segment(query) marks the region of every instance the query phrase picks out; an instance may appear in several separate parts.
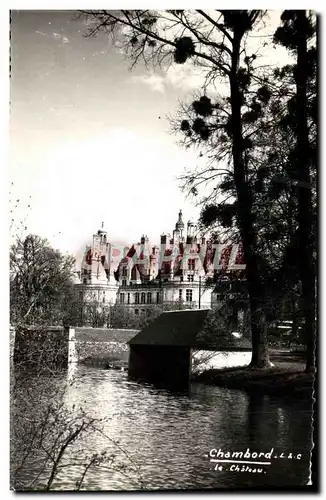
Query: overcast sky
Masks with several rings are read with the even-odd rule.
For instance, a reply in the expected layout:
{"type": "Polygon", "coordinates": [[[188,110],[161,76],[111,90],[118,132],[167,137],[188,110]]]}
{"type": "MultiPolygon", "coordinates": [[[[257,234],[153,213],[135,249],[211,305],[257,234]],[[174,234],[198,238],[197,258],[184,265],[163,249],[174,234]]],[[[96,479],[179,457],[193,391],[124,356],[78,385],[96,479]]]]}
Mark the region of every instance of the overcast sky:
{"type": "MultiPolygon", "coordinates": [[[[90,39],[83,37],[85,26],[82,21],[73,20],[74,11],[16,11],[12,12],[11,45],[12,67],[11,91],[10,170],[12,216],[16,228],[23,219],[28,231],[49,239],[52,244],[62,250],[77,254],[103,222],[111,240],[126,243],[137,242],[145,232],[153,242],[158,242],[160,233],[173,230],[179,209],[183,209],[185,221],[197,218],[199,211],[180,191],[177,179],[185,167],[196,164],[196,153],[182,151],[176,144],[176,138],[169,133],[169,125],[164,116],[177,109],[177,101],[183,99],[197,87],[198,77],[192,77],[183,66],[173,66],[168,73],[151,72],[140,66],[129,72],[129,62],[113,48],[105,35],[90,39]]],[[[273,25],[278,25],[279,14],[275,13],[273,25]]]]}

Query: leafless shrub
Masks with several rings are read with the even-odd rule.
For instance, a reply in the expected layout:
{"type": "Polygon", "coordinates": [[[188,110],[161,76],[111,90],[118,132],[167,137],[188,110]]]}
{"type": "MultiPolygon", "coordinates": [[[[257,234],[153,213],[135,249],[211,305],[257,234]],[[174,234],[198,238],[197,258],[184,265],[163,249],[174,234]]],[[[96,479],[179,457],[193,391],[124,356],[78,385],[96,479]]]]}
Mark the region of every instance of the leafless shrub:
{"type": "Polygon", "coordinates": [[[104,433],[106,418],[99,418],[85,411],[82,407],[68,406],[65,400],[67,389],[76,383],[76,378],[65,384],[61,383],[60,377],[57,373],[52,379],[42,376],[35,376],[28,380],[21,379],[19,384],[15,384],[12,392],[11,407],[11,487],[18,491],[40,490],[48,491],[57,489],[58,478],[63,471],[68,468],[76,473],[75,490],[82,489],[87,475],[91,470],[98,469],[104,472],[111,471],[119,472],[135,482],[135,487],[140,489],[144,486],[138,467],[118,443],[104,433]],[[92,452],[85,442],[95,441],[96,435],[101,435],[107,442],[100,451],[92,452]]]}

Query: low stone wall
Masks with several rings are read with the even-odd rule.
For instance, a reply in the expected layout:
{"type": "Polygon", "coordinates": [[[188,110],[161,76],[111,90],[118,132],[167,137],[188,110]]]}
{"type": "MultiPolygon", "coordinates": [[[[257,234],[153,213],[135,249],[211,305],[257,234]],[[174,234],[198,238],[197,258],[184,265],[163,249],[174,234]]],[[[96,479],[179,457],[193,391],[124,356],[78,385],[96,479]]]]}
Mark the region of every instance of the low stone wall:
{"type": "Polygon", "coordinates": [[[29,370],[55,369],[67,368],[68,363],[81,363],[93,366],[116,367],[128,367],[129,347],[128,342],[139,330],[76,328],[50,327],[26,327],[10,328],[10,359],[14,361],[14,366],[29,370]]]}

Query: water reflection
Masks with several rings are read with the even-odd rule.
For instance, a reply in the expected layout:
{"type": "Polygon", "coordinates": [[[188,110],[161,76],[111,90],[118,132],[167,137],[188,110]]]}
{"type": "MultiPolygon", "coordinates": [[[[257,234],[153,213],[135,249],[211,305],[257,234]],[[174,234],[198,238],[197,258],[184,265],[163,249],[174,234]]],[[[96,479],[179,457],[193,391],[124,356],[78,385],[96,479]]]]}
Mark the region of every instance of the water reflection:
{"type": "MultiPolygon", "coordinates": [[[[289,400],[280,400],[264,396],[250,396],[241,391],[193,384],[189,394],[173,394],[165,390],[129,381],[125,372],[88,368],[75,365],[65,377],[58,378],[55,383],[64,387],[69,380],[63,399],[65,406],[71,409],[82,407],[87,414],[102,419],[100,432],[84,435],[82,443],[76,443],[69,448],[67,457],[104,450],[115,455],[116,463],[126,466],[125,470],[110,470],[99,467],[90,468],[84,483],[84,489],[101,490],[134,490],[143,486],[148,489],[218,488],[223,487],[259,485],[303,485],[308,483],[311,440],[311,409],[308,404],[289,400]],[[255,474],[229,471],[230,464],[223,464],[223,469],[217,472],[207,456],[212,448],[233,452],[250,450],[258,452],[266,452],[273,448],[277,454],[302,454],[301,460],[275,458],[264,474],[255,474]]],[[[76,467],[70,466],[61,470],[52,486],[58,489],[74,489],[77,473],[76,467]]],[[[42,384],[32,386],[36,396],[42,384]]],[[[37,485],[42,486],[42,476],[37,485]]],[[[43,379],[43,387],[49,380],[43,379]]]]}

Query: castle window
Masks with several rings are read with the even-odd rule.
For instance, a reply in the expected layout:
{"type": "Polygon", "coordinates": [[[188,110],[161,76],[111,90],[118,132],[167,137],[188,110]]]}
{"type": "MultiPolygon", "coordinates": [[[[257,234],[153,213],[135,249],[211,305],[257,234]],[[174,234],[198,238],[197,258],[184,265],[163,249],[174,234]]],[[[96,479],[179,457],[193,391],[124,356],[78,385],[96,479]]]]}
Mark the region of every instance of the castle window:
{"type": "Polygon", "coordinates": [[[194,276],[192,275],[187,275],[187,278],[188,282],[193,282],[194,280],[194,276]]]}
{"type": "Polygon", "coordinates": [[[125,294],[124,293],[120,293],[120,303],[123,304],[125,299],[125,294]]]}
{"type": "Polygon", "coordinates": [[[133,280],[137,280],[137,272],[136,267],[135,265],[132,269],[131,275],[131,279],[133,280]]]}
{"type": "Polygon", "coordinates": [[[139,294],[138,291],[135,295],[135,303],[138,304],[140,303],[139,298],[139,294]]]}
{"type": "Polygon", "coordinates": [[[146,300],[146,296],[144,292],[142,292],[141,295],[141,302],[143,305],[146,301],[145,298],[146,300]]]}
{"type": "Polygon", "coordinates": [[[191,289],[187,289],[186,292],[186,301],[188,302],[192,302],[192,291],[191,289]]]}
{"type": "Polygon", "coordinates": [[[157,292],[156,297],[156,303],[159,303],[160,301],[160,294],[161,293],[157,292]]]}
{"type": "Polygon", "coordinates": [[[135,309],[135,315],[138,315],[139,313],[139,309],[135,309]]]}
{"type": "Polygon", "coordinates": [[[179,289],[179,301],[183,300],[182,299],[182,289],[179,289]]]}
{"type": "Polygon", "coordinates": [[[188,270],[195,270],[195,259],[189,259],[188,262],[188,270]]]}
{"type": "Polygon", "coordinates": [[[150,304],[152,303],[152,294],[153,293],[149,292],[147,294],[147,303],[150,304]]]}
{"type": "Polygon", "coordinates": [[[168,263],[164,263],[163,266],[163,273],[165,274],[169,274],[170,270],[171,267],[169,261],[168,263]]]}
{"type": "Polygon", "coordinates": [[[127,267],[123,267],[122,270],[122,276],[127,277],[127,267]]]}
{"type": "Polygon", "coordinates": [[[127,303],[130,304],[130,293],[127,293],[127,303]]]}
{"type": "Polygon", "coordinates": [[[127,282],[124,278],[122,281],[122,286],[126,286],[127,284],[127,282]]]}

